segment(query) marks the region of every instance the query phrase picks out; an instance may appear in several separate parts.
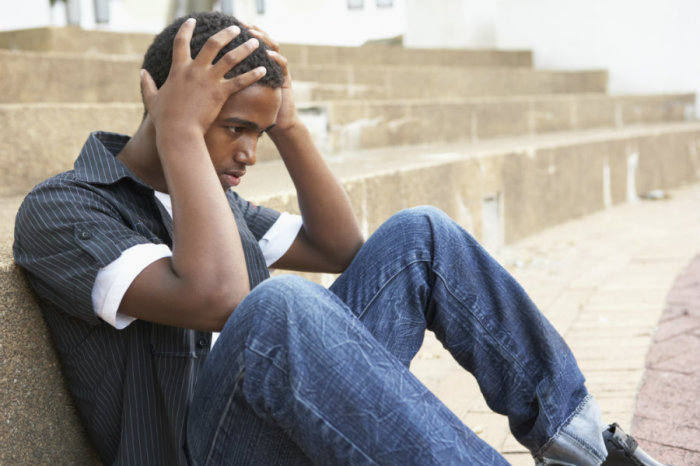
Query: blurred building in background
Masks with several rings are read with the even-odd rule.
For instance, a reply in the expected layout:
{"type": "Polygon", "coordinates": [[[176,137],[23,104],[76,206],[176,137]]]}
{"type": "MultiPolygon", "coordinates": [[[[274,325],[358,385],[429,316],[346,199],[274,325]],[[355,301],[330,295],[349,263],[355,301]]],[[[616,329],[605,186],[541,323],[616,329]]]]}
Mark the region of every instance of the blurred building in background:
{"type": "Polygon", "coordinates": [[[534,51],[534,67],[548,69],[607,69],[610,74],[609,91],[614,94],[629,93],[690,91],[700,95],[700,60],[693,59],[700,47],[700,29],[696,24],[700,11],[698,0],[595,0],[588,2],[573,0],[442,0],[435,2],[420,0],[59,0],[1,0],[0,30],[72,24],[83,27],[122,31],[157,32],[174,16],[185,13],[189,9],[215,9],[231,12],[272,32],[279,42],[358,46],[368,41],[381,40],[403,43],[406,47],[527,49],[534,51]]]}

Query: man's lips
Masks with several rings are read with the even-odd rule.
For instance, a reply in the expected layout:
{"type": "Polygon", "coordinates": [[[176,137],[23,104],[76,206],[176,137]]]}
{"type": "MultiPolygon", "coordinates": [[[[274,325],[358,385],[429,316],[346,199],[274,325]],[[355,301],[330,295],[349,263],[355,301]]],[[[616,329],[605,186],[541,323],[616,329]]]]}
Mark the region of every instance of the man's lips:
{"type": "Polygon", "coordinates": [[[241,179],[245,174],[245,170],[230,170],[222,173],[221,177],[223,178],[225,184],[229,186],[236,186],[240,183],[241,179]]]}

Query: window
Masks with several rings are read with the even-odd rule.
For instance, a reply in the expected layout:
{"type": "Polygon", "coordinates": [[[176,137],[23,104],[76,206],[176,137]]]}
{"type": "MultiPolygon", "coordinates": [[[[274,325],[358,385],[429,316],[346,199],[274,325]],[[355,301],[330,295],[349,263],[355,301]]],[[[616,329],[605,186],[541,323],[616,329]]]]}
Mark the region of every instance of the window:
{"type": "Polygon", "coordinates": [[[350,9],[362,9],[364,6],[364,0],[348,0],[347,5],[349,10],[350,9]]]}
{"type": "Polygon", "coordinates": [[[391,8],[393,5],[393,0],[376,0],[376,4],[377,8],[391,8]]]}
{"type": "Polygon", "coordinates": [[[255,2],[256,6],[256,10],[257,14],[261,15],[265,13],[265,0],[256,0],[255,2]]]}

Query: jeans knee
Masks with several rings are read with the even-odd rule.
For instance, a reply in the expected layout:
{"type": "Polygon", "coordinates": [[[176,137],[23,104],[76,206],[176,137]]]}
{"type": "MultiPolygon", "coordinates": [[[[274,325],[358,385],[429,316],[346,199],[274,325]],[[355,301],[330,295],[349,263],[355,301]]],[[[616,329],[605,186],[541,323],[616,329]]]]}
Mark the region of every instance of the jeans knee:
{"type": "Polygon", "coordinates": [[[317,285],[299,276],[290,274],[283,275],[278,275],[267,279],[262,282],[251,291],[250,295],[264,295],[270,297],[275,296],[273,297],[283,298],[290,293],[303,291],[311,288],[315,288],[317,285]]]}
{"type": "Polygon", "coordinates": [[[244,300],[239,307],[248,312],[252,312],[256,320],[270,320],[270,322],[277,322],[291,320],[300,320],[304,315],[315,312],[318,303],[322,295],[327,293],[326,289],[319,285],[301,277],[293,275],[280,275],[266,279],[254,288],[244,300]]]}
{"type": "Polygon", "coordinates": [[[444,248],[456,248],[462,252],[466,248],[480,248],[478,241],[462,227],[442,210],[432,206],[420,206],[403,210],[392,216],[385,225],[389,228],[388,232],[391,237],[399,237],[407,239],[406,245],[421,249],[426,247],[435,251],[435,245],[440,244],[444,248]]]}
{"type": "Polygon", "coordinates": [[[454,221],[442,210],[433,206],[425,205],[402,210],[392,216],[389,222],[398,224],[399,228],[408,229],[412,229],[416,228],[421,230],[427,225],[434,229],[435,227],[450,226],[456,225],[454,221]]]}
{"type": "Polygon", "coordinates": [[[396,213],[392,218],[394,217],[403,222],[409,222],[431,220],[435,220],[442,221],[450,218],[440,209],[430,205],[423,205],[410,208],[404,209],[396,213]]]}
{"type": "Polygon", "coordinates": [[[445,212],[435,207],[426,205],[401,210],[390,218],[386,224],[422,241],[426,239],[434,239],[434,236],[443,232],[453,230],[459,227],[445,212]]]}

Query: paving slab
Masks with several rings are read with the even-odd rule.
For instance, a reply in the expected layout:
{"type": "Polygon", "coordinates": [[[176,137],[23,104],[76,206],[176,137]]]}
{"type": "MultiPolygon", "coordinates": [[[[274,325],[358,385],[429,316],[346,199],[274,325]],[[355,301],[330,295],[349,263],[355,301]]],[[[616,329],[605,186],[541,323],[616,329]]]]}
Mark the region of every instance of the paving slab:
{"type": "MultiPolygon", "coordinates": [[[[521,283],[569,343],[586,376],[589,389],[600,402],[605,422],[617,422],[640,438],[644,447],[663,461],[686,465],[700,464],[700,406],[697,402],[697,388],[700,383],[700,258],[696,258],[691,267],[685,267],[700,251],[700,185],[696,184],[668,192],[663,200],[631,202],[553,227],[496,251],[495,256],[521,283]],[[674,281],[685,269],[684,280],[674,281]]],[[[515,465],[533,463],[528,453],[512,437],[502,416],[488,412],[474,379],[463,371],[430,334],[412,366],[413,372],[471,427],[515,465]]]]}

